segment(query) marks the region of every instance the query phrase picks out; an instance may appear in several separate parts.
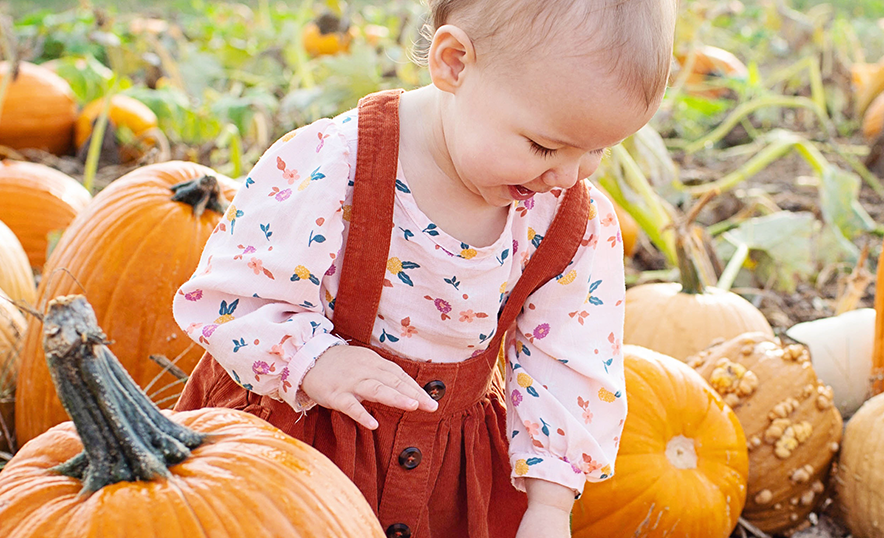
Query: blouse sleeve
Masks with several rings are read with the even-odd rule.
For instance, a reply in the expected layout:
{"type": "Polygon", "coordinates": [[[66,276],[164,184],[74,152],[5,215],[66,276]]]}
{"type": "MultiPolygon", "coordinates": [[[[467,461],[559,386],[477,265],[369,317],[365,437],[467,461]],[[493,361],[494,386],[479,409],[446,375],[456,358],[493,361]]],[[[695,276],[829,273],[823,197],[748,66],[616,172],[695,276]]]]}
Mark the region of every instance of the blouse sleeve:
{"type": "Polygon", "coordinates": [[[510,453],[514,486],[524,491],[524,477],[539,478],[566,486],[581,494],[586,481],[600,481],[614,475],[614,463],[627,410],[621,343],[623,330],[625,289],[622,240],[612,204],[596,189],[590,187],[591,212],[584,240],[564,273],[547,283],[531,295],[517,321],[516,335],[508,337],[507,362],[508,428],[511,434],[510,453]]]}
{"type": "Polygon", "coordinates": [[[342,207],[349,179],[348,144],[332,120],[321,120],[282,137],[260,158],[207,242],[194,275],[178,290],[173,303],[174,318],[185,332],[208,351],[238,384],[249,390],[287,402],[300,412],[310,406],[304,396],[296,393],[302,378],[320,354],[331,346],[346,343],[330,333],[334,325],[324,314],[327,292],[321,283],[342,247],[343,220],[342,207]]]}

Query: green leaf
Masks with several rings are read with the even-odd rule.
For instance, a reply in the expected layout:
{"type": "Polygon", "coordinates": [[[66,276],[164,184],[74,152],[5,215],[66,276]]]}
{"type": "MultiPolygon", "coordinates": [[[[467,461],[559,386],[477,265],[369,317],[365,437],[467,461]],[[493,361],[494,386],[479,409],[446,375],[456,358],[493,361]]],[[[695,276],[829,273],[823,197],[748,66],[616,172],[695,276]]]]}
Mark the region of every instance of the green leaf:
{"type": "Polygon", "coordinates": [[[825,222],[837,228],[848,239],[853,239],[863,232],[875,229],[875,223],[865,210],[861,206],[858,199],[861,185],[861,180],[856,174],[842,170],[834,166],[827,166],[821,174],[821,183],[819,192],[822,212],[825,222]]]}

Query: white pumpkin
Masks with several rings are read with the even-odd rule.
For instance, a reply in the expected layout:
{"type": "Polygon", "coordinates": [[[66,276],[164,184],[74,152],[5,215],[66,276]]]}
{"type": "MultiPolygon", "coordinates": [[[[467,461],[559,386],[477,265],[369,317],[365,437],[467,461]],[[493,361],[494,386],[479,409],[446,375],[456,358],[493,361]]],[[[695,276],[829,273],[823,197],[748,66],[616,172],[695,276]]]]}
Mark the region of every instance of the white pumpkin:
{"type": "Polygon", "coordinates": [[[833,402],[841,413],[843,418],[848,418],[871,396],[870,387],[870,378],[876,314],[873,308],[864,308],[846,312],[840,315],[797,324],[785,331],[789,337],[806,345],[809,349],[814,369],[821,380],[832,387],[834,394],[833,402]]]}

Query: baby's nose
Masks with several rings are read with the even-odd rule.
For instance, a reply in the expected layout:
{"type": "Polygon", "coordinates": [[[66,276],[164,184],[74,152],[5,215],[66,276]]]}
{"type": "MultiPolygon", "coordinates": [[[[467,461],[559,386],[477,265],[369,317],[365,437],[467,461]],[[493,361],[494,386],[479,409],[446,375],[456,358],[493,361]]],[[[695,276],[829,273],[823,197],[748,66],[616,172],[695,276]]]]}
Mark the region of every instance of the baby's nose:
{"type": "Polygon", "coordinates": [[[582,168],[577,162],[573,164],[558,167],[547,170],[541,177],[542,181],[547,185],[554,188],[556,187],[566,189],[572,186],[581,178],[582,168]]]}

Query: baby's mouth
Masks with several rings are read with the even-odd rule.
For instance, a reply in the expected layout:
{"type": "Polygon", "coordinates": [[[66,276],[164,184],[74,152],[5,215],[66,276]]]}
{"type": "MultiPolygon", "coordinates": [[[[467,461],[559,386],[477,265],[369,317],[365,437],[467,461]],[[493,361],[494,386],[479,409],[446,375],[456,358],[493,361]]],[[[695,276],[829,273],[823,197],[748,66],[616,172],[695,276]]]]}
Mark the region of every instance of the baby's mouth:
{"type": "Polygon", "coordinates": [[[512,185],[509,187],[512,197],[516,200],[526,200],[532,198],[537,192],[520,185],[512,185]]]}

